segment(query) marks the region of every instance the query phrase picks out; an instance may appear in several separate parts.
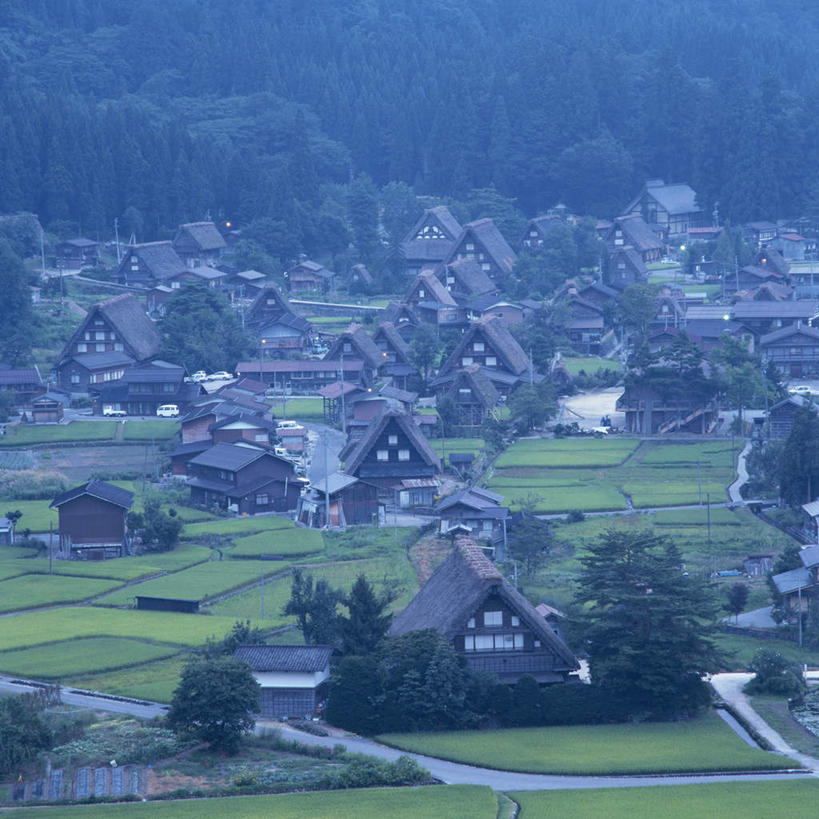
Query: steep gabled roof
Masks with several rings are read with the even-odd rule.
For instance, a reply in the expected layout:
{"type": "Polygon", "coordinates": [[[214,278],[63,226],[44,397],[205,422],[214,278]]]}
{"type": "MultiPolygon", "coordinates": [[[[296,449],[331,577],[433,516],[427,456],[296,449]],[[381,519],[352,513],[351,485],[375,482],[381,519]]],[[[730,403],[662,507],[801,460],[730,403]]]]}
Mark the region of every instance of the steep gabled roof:
{"type": "Polygon", "coordinates": [[[528,358],[523,350],[500,319],[494,316],[486,316],[476,321],[472,322],[451,354],[441,368],[441,374],[451,370],[460,369],[459,362],[468,345],[472,343],[475,337],[482,334],[508,369],[516,375],[520,375],[530,367],[528,358]]]}
{"type": "Polygon", "coordinates": [[[245,317],[245,325],[250,326],[256,326],[284,313],[294,313],[293,309],[289,301],[282,291],[275,284],[267,283],[258,293],[249,307],[245,317]]]}
{"type": "Polygon", "coordinates": [[[766,346],[789,338],[798,335],[806,337],[819,344],[819,329],[812,327],[791,325],[784,327],[762,336],[759,342],[760,346],[766,346]]]}
{"type": "Polygon", "coordinates": [[[308,271],[324,279],[328,279],[336,275],[335,271],[332,271],[320,264],[311,260],[306,260],[298,263],[289,269],[288,273],[291,275],[301,269],[308,271]]]}
{"type": "Polygon", "coordinates": [[[363,263],[359,263],[352,266],[351,271],[354,278],[357,277],[367,285],[371,285],[374,283],[374,279],[371,273],[363,263]]]}
{"type": "Polygon", "coordinates": [[[486,375],[481,367],[476,364],[472,364],[456,373],[451,390],[458,390],[462,384],[468,387],[478,396],[485,407],[491,408],[497,405],[499,398],[499,394],[491,380],[486,375]]]}
{"type": "Polygon", "coordinates": [[[246,662],[255,672],[304,672],[311,673],[320,672],[328,668],[333,646],[275,645],[243,645],[236,648],[233,654],[233,658],[241,662],[246,662]]]}
{"type": "Polygon", "coordinates": [[[372,368],[379,368],[384,362],[384,357],[373,340],[367,333],[362,325],[352,322],[348,327],[333,343],[322,360],[339,360],[345,342],[350,342],[358,354],[372,368]]]}
{"type": "Polygon", "coordinates": [[[386,321],[382,321],[377,327],[373,335],[373,339],[376,343],[381,335],[384,338],[404,363],[411,363],[411,348],[399,333],[392,322],[386,321]]]}
{"type": "Polygon", "coordinates": [[[428,466],[433,466],[437,470],[441,469],[440,460],[410,415],[393,410],[385,409],[371,422],[361,439],[355,444],[346,460],[346,473],[354,473],[358,468],[389,422],[394,420],[428,466]]]}
{"type": "MultiPolygon", "coordinates": [[[[695,191],[688,185],[683,183],[666,184],[661,180],[648,180],[643,192],[654,198],[670,215],[701,212],[702,210],[697,204],[695,191]]],[[[633,209],[642,197],[642,193],[629,206],[628,210],[633,209]]]]}
{"type": "Polygon", "coordinates": [[[134,493],[100,480],[92,480],[60,494],[52,501],[49,508],[56,508],[83,495],[88,495],[129,510],[133,502],[134,493]]]}
{"type": "Polygon", "coordinates": [[[445,498],[438,503],[434,510],[436,514],[441,512],[458,504],[462,504],[477,510],[481,510],[500,506],[504,498],[500,495],[478,487],[469,487],[445,498]]]}
{"type": "Polygon", "coordinates": [[[201,251],[214,251],[223,249],[227,246],[225,241],[215,224],[209,221],[181,224],[173,241],[174,249],[187,238],[201,251]]]}
{"type": "Polygon", "coordinates": [[[493,292],[497,293],[497,288],[490,278],[481,268],[480,264],[474,260],[465,258],[460,260],[456,259],[440,270],[439,277],[445,283],[448,270],[456,281],[470,296],[493,292]]]}
{"type": "Polygon", "coordinates": [[[408,289],[405,299],[408,302],[417,292],[420,288],[424,288],[424,296],[418,296],[420,301],[433,302],[448,306],[456,306],[456,303],[450,292],[448,291],[431,270],[422,270],[415,278],[408,289]]]}
{"type": "MultiPolygon", "coordinates": [[[[136,255],[156,280],[161,281],[167,280],[187,271],[187,267],[174,249],[170,240],[149,243],[137,244],[130,247],[129,252],[136,255]]],[[[127,265],[128,253],[119,268],[127,278],[129,270],[127,265]]]]}
{"type": "Polygon", "coordinates": [[[434,263],[442,261],[449,252],[456,238],[460,235],[462,228],[446,206],[437,206],[424,211],[413,227],[405,236],[401,243],[401,247],[404,257],[409,260],[434,263]],[[432,228],[432,230],[423,235],[425,228],[432,228]]]}
{"type": "Polygon", "coordinates": [[[466,224],[453,249],[446,260],[447,264],[453,261],[456,250],[470,234],[480,243],[495,263],[506,273],[511,273],[513,267],[517,257],[514,251],[500,232],[492,219],[484,218],[466,224]]]}
{"type": "Polygon", "coordinates": [[[613,243],[615,232],[619,229],[623,232],[624,244],[632,245],[638,251],[642,253],[662,250],[663,244],[651,228],[639,214],[629,214],[616,218],[610,234],[610,242],[613,243]]]}
{"type": "Polygon", "coordinates": [[[497,594],[519,617],[522,623],[531,629],[544,646],[552,650],[569,671],[580,667],[572,652],[524,597],[508,583],[472,537],[456,537],[455,548],[393,622],[388,634],[395,636],[418,630],[434,629],[450,640],[466,629],[467,622],[490,594],[497,594]]]}
{"type": "Polygon", "coordinates": [[[382,314],[384,320],[393,323],[394,325],[405,324],[416,326],[420,323],[420,319],[414,309],[405,303],[390,301],[382,314]]]}

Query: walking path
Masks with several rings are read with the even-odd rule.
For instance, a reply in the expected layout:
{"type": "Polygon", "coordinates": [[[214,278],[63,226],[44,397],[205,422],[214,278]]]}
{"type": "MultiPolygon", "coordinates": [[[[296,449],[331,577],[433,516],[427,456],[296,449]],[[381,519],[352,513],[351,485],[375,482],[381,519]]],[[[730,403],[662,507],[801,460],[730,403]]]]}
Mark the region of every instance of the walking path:
{"type": "Polygon", "coordinates": [[[768,741],[775,752],[792,758],[811,771],[814,776],[819,776],[819,759],[809,756],[798,751],[788,744],[783,737],[770,726],[753,708],[749,698],[743,691],[744,686],[754,675],[746,672],[735,673],[723,673],[715,675],[711,678],[711,683],[722,699],[728,703],[762,736],[768,741]]]}
{"type": "Polygon", "coordinates": [[[749,439],[738,456],[737,467],[737,478],[727,489],[729,500],[733,503],[744,503],[741,494],[741,488],[747,483],[749,478],[746,466],[746,456],[751,452],[751,443],[749,439]]]}

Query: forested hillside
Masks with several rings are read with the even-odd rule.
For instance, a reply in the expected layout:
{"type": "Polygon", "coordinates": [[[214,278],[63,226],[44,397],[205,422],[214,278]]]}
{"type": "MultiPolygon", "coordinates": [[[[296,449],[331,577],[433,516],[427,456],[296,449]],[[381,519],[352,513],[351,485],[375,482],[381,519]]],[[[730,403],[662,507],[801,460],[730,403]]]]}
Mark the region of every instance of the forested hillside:
{"type": "Polygon", "coordinates": [[[503,0],[11,0],[0,1],[0,211],[33,210],[47,226],[71,218],[86,232],[108,234],[117,215],[143,240],[161,236],[181,221],[210,214],[243,221],[264,216],[275,219],[288,243],[309,247],[318,234],[345,242],[334,187],[365,173],[380,187],[393,180],[413,186],[415,192],[464,198],[470,189],[494,186],[529,215],[562,201],[575,211],[604,217],[615,214],[646,176],[689,181],[709,210],[718,201],[721,217],[734,221],[792,215],[819,208],[819,83],[819,4],[806,0],[503,0]]]}

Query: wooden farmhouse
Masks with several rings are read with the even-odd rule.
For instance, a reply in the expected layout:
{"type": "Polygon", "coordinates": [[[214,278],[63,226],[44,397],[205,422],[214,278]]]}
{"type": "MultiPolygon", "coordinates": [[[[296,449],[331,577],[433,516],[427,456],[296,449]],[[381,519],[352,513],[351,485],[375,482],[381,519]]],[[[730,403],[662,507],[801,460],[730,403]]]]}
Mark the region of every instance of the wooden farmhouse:
{"type": "Polygon", "coordinates": [[[382,504],[378,501],[378,489],[373,485],[345,473],[334,472],[328,478],[312,483],[307,491],[300,497],[296,514],[297,522],[312,528],[336,527],[343,528],[349,525],[377,525],[382,504]],[[329,498],[329,524],[326,516],[329,498]]]}
{"type": "Polygon", "coordinates": [[[463,432],[466,437],[477,434],[477,430],[486,419],[492,416],[498,404],[500,395],[497,389],[478,364],[473,364],[455,372],[452,380],[445,384],[439,394],[442,400],[451,400],[457,409],[457,426],[463,428],[463,432]]]}
{"type": "Polygon", "coordinates": [[[295,508],[300,492],[306,481],[296,475],[293,462],[275,455],[266,448],[247,443],[218,443],[188,461],[188,485],[191,491],[191,501],[193,505],[208,508],[214,507],[242,514],[255,514],[265,512],[286,512],[295,508]]]}
{"type": "Polygon", "coordinates": [[[361,358],[345,358],[343,363],[339,360],[265,360],[261,362],[257,360],[239,362],[236,368],[237,376],[248,376],[262,381],[274,389],[304,394],[316,392],[339,378],[340,373],[344,381],[355,384],[369,383],[366,375],[368,367],[361,358]]]}
{"type": "Polygon", "coordinates": [[[520,245],[525,250],[531,250],[541,248],[548,237],[548,230],[550,226],[557,224],[562,224],[563,220],[558,215],[544,215],[530,219],[524,232],[520,245]]]}
{"type": "Polygon", "coordinates": [[[339,457],[346,461],[345,473],[378,487],[380,497],[392,501],[398,499],[401,504],[406,506],[431,505],[438,484],[437,477],[441,469],[440,460],[410,415],[392,410],[385,410],[372,420],[359,440],[343,449],[339,457]]]}
{"type": "Polygon", "coordinates": [[[424,629],[435,629],[446,637],[474,670],[495,674],[502,683],[513,684],[523,675],[531,675],[540,683],[565,683],[579,670],[579,664],[573,653],[528,601],[507,581],[472,537],[457,537],[452,552],[394,621],[389,631],[390,635],[397,636],[424,629]]]}
{"type": "Polygon", "coordinates": [[[408,289],[404,298],[404,303],[417,313],[421,321],[435,325],[447,325],[454,326],[465,319],[465,311],[459,308],[452,295],[431,270],[423,270],[416,277],[408,289]]]}
{"type": "Polygon", "coordinates": [[[132,245],[128,247],[117,269],[117,281],[123,285],[148,289],[158,285],[167,284],[187,270],[187,266],[174,249],[170,241],[155,242],[132,245]]]}
{"type": "Polygon", "coordinates": [[[99,260],[99,242],[85,238],[76,238],[58,242],[55,246],[55,261],[58,269],[77,269],[87,266],[95,266],[99,260]]]}
{"type": "Polygon", "coordinates": [[[406,388],[408,378],[418,372],[413,362],[412,353],[409,345],[392,322],[382,321],[377,327],[372,336],[373,341],[379,350],[385,362],[381,368],[381,372],[392,379],[393,384],[402,389],[406,388]]]}
{"type": "Polygon", "coordinates": [[[758,337],[771,333],[781,328],[792,326],[812,325],[819,317],[819,301],[812,299],[805,299],[796,301],[739,301],[732,306],[730,314],[733,319],[743,324],[758,337]]]}
{"type": "Polygon", "coordinates": [[[16,369],[0,364],[0,393],[7,393],[12,397],[15,407],[29,407],[34,399],[45,391],[39,371],[36,367],[16,369]]]}
{"type": "Polygon", "coordinates": [[[506,527],[511,511],[502,505],[503,496],[478,487],[469,487],[443,499],[435,506],[434,513],[439,519],[439,535],[446,536],[456,529],[468,529],[471,537],[486,543],[494,549],[506,544],[506,527]]]}
{"type": "Polygon", "coordinates": [[[323,699],[322,691],[330,675],[330,659],[333,652],[332,646],[244,645],[234,650],[233,659],[247,663],[260,687],[260,716],[269,719],[310,719],[315,715],[317,703],[323,699]]]}
{"type": "Polygon", "coordinates": [[[792,325],[774,331],[760,337],[759,348],[765,362],[774,364],[780,373],[788,377],[814,377],[819,375],[819,329],[808,326],[796,326],[792,325]]]}
{"type": "Polygon", "coordinates": [[[172,247],[177,254],[189,268],[196,268],[202,266],[213,266],[218,262],[227,245],[221,233],[213,222],[206,221],[180,225],[172,242],[172,247]]]}
{"type": "Polygon", "coordinates": [[[362,325],[353,323],[337,337],[325,355],[323,360],[334,361],[350,358],[363,361],[364,365],[363,374],[365,381],[372,382],[380,370],[387,364],[387,357],[368,334],[362,325]]]}
{"type": "Polygon", "coordinates": [[[309,321],[294,311],[288,299],[275,285],[267,284],[257,295],[245,315],[245,326],[256,338],[260,354],[266,357],[279,356],[291,353],[300,353],[310,344],[311,326],[309,321]]]}
{"type": "Polygon", "coordinates": [[[408,305],[402,302],[390,302],[381,315],[382,322],[390,322],[405,341],[408,343],[413,339],[416,328],[420,325],[420,319],[416,311],[408,305]]]}
{"type": "Polygon", "coordinates": [[[531,377],[538,382],[541,377],[531,371],[530,362],[526,354],[501,320],[496,317],[490,316],[471,323],[453,351],[440,368],[438,377],[432,382],[437,392],[447,390],[458,370],[477,364],[485,376],[490,380],[501,395],[508,396],[522,383],[528,382],[531,377]]]}
{"type": "Polygon", "coordinates": [[[284,273],[288,280],[291,293],[298,294],[317,294],[324,293],[332,287],[336,273],[320,264],[310,260],[305,260],[295,265],[284,273]]]}
{"type": "Polygon", "coordinates": [[[629,247],[637,253],[645,264],[657,261],[661,258],[665,250],[665,246],[658,236],[639,214],[634,213],[616,218],[607,238],[607,243],[612,250],[629,247]]]}
{"type": "Polygon", "coordinates": [[[66,344],[55,366],[58,387],[64,392],[72,394],[86,394],[91,385],[103,384],[122,378],[126,370],[133,365],[145,363],[158,356],[161,341],[160,334],[140,303],[133,294],[122,294],[91,307],[77,330],[66,344]]]}
{"type": "Polygon", "coordinates": [[[608,282],[609,286],[619,291],[623,291],[628,287],[635,284],[645,284],[648,280],[648,270],[639,253],[631,247],[624,247],[611,249],[609,253],[608,282]]]}
{"type": "Polygon", "coordinates": [[[438,206],[425,211],[404,238],[401,244],[401,249],[405,260],[406,272],[411,275],[416,275],[424,269],[432,269],[441,264],[448,255],[457,239],[462,232],[462,227],[446,206],[438,206]]]}
{"type": "Polygon", "coordinates": [[[491,280],[500,286],[511,273],[517,258],[516,254],[491,219],[485,218],[466,224],[452,249],[444,261],[445,266],[457,260],[466,259],[476,261],[491,280]]]}
{"type": "Polygon", "coordinates": [[[703,227],[711,223],[707,213],[698,205],[696,192],[688,185],[683,183],[667,184],[661,179],[654,179],[646,182],[642,190],[626,207],[624,213],[641,215],[649,225],[658,225],[670,240],[684,239],[691,227],[703,227]]]}
{"type": "Polygon", "coordinates": [[[806,408],[815,413],[819,413],[819,407],[810,398],[799,395],[791,395],[770,407],[768,417],[771,439],[778,440],[784,440],[789,436],[794,422],[794,417],[798,410],[806,408]]]}
{"type": "Polygon", "coordinates": [[[133,493],[100,480],[93,480],[59,494],[49,506],[58,510],[59,556],[66,559],[97,560],[121,557],[128,553],[129,543],[126,519],[133,502],[133,493]]]}
{"type": "Polygon", "coordinates": [[[458,305],[469,308],[471,300],[484,296],[498,296],[499,292],[498,288],[483,269],[478,261],[471,259],[460,259],[438,269],[436,275],[452,296],[458,305]]]}

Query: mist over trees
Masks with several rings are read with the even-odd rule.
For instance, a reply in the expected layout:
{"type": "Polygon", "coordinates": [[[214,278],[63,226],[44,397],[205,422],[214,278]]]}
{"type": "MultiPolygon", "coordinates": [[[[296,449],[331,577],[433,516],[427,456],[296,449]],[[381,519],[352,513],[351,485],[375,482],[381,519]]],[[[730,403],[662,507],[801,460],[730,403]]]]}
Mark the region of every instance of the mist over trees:
{"type": "Polygon", "coordinates": [[[625,6],[598,0],[397,0],[393,2],[210,0],[7,0],[0,8],[0,212],[33,211],[53,230],[65,223],[86,234],[109,234],[114,217],[140,241],[166,237],[178,223],[211,215],[245,224],[257,218],[272,220],[270,255],[288,258],[297,250],[338,252],[353,236],[365,261],[377,252],[371,221],[373,194],[394,181],[416,192],[465,200],[474,189],[496,189],[529,216],[561,201],[577,212],[604,217],[617,213],[646,177],[689,182],[699,194],[702,206],[733,222],[811,212],[819,207],[819,122],[813,114],[819,100],[819,6],[799,0],[758,0],[724,3],[633,0],[625,6]]]}

